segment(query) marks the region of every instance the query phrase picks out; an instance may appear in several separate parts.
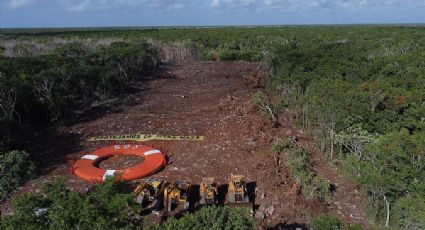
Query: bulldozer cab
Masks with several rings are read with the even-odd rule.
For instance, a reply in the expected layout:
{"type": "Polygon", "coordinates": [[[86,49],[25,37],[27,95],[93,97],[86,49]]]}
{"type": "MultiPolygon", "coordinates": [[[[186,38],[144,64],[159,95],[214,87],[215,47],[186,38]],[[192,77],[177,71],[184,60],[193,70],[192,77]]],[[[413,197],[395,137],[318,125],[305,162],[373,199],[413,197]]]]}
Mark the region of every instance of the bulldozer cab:
{"type": "Polygon", "coordinates": [[[200,204],[214,204],[216,198],[215,198],[217,191],[217,184],[214,183],[214,178],[210,177],[206,177],[208,178],[203,178],[202,182],[201,182],[199,191],[200,195],[200,204]]]}
{"type": "Polygon", "coordinates": [[[157,206],[162,201],[159,201],[163,198],[161,197],[164,187],[165,182],[163,179],[155,178],[150,178],[150,179],[142,181],[136,188],[134,191],[135,195],[136,193],[135,202],[141,204],[146,208],[148,208],[151,206],[157,206]]]}
{"type": "Polygon", "coordinates": [[[191,184],[188,182],[179,180],[175,182],[176,186],[177,189],[179,194],[178,193],[178,198],[180,202],[186,202],[188,200],[191,184]]]}
{"type": "Polygon", "coordinates": [[[233,190],[237,193],[244,193],[246,190],[246,184],[244,180],[244,176],[240,175],[231,175],[229,186],[230,191],[231,190],[233,190]]]}
{"type": "Polygon", "coordinates": [[[244,179],[244,176],[240,175],[234,175],[232,174],[230,178],[228,190],[228,192],[226,195],[226,203],[230,205],[234,204],[250,206],[249,198],[246,187],[246,183],[244,179]]]}
{"type": "Polygon", "coordinates": [[[214,183],[214,178],[210,177],[206,178],[203,178],[203,179],[200,185],[200,191],[204,193],[210,191],[214,190],[216,186],[214,183]]]}
{"type": "Polygon", "coordinates": [[[171,212],[173,204],[174,205],[176,205],[183,204],[185,210],[189,208],[189,198],[191,190],[191,186],[190,182],[179,180],[178,179],[175,183],[171,184],[169,184],[167,188],[164,191],[164,204],[166,211],[171,212]]]}
{"type": "Polygon", "coordinates": [[[163,179],[155,178],[150,178],[148,181],[148,183],[153,190],[153,195],[156,197],[158,197],[163,190],[164,188],[164,181],[163,179]]]}

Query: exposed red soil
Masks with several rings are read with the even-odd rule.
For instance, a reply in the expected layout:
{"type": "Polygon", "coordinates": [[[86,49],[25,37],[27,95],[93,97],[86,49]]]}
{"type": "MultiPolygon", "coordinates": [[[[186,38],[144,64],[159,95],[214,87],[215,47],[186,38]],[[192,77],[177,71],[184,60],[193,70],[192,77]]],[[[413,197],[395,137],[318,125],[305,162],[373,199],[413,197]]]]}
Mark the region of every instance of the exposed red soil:
{"type": "MultiPolygon", "coordinates": [[[[281,116],[282,128],[272,128],[271,123],[263,118],[251,99],[265,75],[258,64],[245,62],[196,62],[177,66],[162,67],[162,71],[152,75],[152,80],[133,84],[123,103],[103,111],[98,111],[86,117],[82,116],[80,123],[63,129],[64,138],[51,140],[39,144],[50,144],[51,148],[45,163],[53,166],[45,169],[42,176],[25,184],[18,194],[29,192],[37,193],[39,184],[58,176],[65,176],[68,185],[81,192],[91,184],[71,174],[69,169],[74,159],[88,153],[96,148],[111,145],[113,142],[88,142],[87,139],[92,136],[118,134],[145,133],[175,135],[202,135],[207,138],[203,141],[152,141],[144,143],[159,148],[169,156],[170,164],[154,176],[163,178],[169,181],[183,179],[197,184],[206,176],[213,176],[218,183],[227,183],[230,173],[246,175],[247,182],[256,182],[255,202],[259,211],[264,214],[259,222],[259,228],[269,228],[303,226],[311,222],[311,218],[325,212],[333,211],[347,220],[364,224],[367,222],[362,207],[357,197],[354,184],[345,180],[329,168],[311,141],[304,138],[301,143],[306,149],[311,150],[314,164],[318,173],[336,185],[333,204],[328,206],[317,200],[307,200],[300,195],[290,171],[284,167],[277,168],[269,153],[272,145],[285,136],[303,136],[292,126],[290,116],[281,116]]],[[[133,159],[125,159],[118,164],[112,157],[100,165],[103,167],[125,167],[138,162],[133,159]]],[[[10,212],[9,200],[2,207],[2,212],[10,212]]]]}

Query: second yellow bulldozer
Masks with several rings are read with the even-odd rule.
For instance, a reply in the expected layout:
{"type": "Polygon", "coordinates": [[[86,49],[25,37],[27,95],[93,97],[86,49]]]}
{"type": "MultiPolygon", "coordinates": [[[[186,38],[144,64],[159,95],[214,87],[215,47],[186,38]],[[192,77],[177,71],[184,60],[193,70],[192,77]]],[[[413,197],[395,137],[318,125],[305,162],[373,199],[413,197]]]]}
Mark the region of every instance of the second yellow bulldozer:
{"type": "Polygon", "coordinates": [[[216,198],[218,190],[217,189],[217,185],[218,184],[214,183],[214,178],[212,177],[206,177],[208,178],[203,178],[202,182],[200,183],[199,190],[200,199],[199,203],[202,205],[209,204],[207,205],[215,204],[217,200],[217,198],[216,198]]]}
{"type": "Polygon", "coordinates": [[[226,204],[232,206],[252,206],[252,204],[250,203],[248,194],[245,179],[244,181],[244,176],[240,175],[235,175],[231,174],[229,184],[228,191],[226,195],[226,204]]]}
{"type": "Polygon", "coordinates": [[[173,209],[173,206],[177,206],[181,204],[183,204],[183,206],[184,210],[185,210],[189,209],[190,205],[191,187],[192,187],[190,182],[185,181],[181,180],[178,180],[173,183],[168,185],[164,190],[164,209],[166,213],[170,213],[173,209]]]}

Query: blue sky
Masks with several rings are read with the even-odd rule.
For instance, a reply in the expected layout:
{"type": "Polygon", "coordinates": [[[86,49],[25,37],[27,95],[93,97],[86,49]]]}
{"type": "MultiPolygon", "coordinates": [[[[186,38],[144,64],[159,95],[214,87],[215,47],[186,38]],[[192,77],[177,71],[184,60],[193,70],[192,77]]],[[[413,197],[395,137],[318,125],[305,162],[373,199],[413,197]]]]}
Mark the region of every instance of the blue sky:
{"type": "Polygon", "coordinates": [[[363,23],[425,23],[425,0],[0,0],[0,27],[75,27],[98,26],[183,26],[206,25],[249,25],[300,24],[340,24],[363,23]]]}

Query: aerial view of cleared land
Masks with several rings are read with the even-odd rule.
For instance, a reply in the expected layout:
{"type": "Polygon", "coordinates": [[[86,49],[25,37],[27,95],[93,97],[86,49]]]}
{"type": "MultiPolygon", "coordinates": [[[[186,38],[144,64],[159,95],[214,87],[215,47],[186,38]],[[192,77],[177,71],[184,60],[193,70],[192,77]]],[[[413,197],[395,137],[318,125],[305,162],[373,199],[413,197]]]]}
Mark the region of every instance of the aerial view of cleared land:
{"type": "Polygon", "coordinates": [[[425,26],[404,23],[400,25],[341,25],[186,27],[136,27],[0,29],[0,229],[319,229],[425,229],[425,26]]]}

